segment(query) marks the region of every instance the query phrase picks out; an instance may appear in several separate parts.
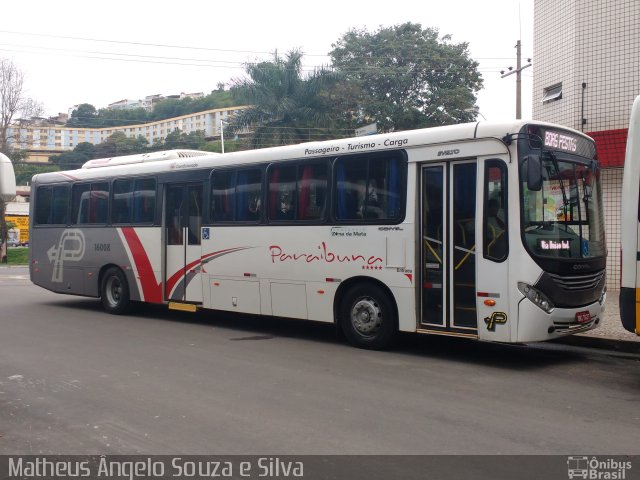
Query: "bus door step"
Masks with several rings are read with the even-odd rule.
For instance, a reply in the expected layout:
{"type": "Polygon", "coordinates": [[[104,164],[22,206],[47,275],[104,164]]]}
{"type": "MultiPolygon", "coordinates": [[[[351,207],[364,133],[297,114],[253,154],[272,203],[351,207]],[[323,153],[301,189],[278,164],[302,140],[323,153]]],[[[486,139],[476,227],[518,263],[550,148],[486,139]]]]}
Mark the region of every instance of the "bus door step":
{"type": "Polygon", "coordinates": [[[180,311],[191,312],[191,313],[196,312],[199,305],[190,303],[170,302],[168,304],[168,308],[171,310],[176,310],[180,311]]]}

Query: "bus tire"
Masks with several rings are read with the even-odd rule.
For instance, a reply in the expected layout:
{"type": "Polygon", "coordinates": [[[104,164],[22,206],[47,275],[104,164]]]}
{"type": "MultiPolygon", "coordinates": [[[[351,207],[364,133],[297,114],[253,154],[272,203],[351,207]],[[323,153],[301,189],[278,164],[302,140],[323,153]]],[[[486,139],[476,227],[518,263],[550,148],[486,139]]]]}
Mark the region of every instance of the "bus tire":
{"type": "Polygon", "coordinates": [[[101,284],[101,302],[106,312],[117,315],[126,313],[130,308],[131,304],[128,284],[125,276],[121,269],[116,267],[112,267],[107,270],[103,276],[101,284]]]}
{"type": "Polygon", "coordinates": [[[359,348],[379,350],[387,348],[391,346],[397,334],[397,322],[395,310],[387,293],[377,285],[370,283],[361,283],[349,289],[342,300],[340,310],[340,322],[342,330],[350,343],[359,348]]]}

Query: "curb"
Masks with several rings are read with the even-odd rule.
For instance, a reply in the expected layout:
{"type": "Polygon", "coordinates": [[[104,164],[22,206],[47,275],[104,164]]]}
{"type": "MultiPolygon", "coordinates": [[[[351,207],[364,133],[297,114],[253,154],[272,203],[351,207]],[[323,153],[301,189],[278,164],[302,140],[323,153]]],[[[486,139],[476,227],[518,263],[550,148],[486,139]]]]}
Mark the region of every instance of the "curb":
{"type": "Polygon", "coordinates": [[[551,340],[550,342],[582,347],[593,348],[640,355],[640,341],[624,340],[603,337],[571,335],[569,336],[551,340]]]}

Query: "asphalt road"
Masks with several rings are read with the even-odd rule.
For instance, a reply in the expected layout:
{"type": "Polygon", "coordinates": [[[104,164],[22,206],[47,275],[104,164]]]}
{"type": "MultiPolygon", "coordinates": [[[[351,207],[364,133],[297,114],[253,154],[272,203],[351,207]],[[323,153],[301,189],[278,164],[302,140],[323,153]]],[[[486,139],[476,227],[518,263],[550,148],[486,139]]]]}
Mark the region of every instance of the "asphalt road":
{"type": "Polygon", "coordinates": [[[0,454],[9,454],[465,454],[637,454],[640,450],[640,358],[633,355],[559,345],[505,346],[439,337],[406,336],[392,352],[370,352],[349,347],[330,326],[275,319],[212,313],[186,314],[148,306],[127,317],[103,314],[98,300],[52,294],[29,283],[26,269],[0,268],[0,454]]]}

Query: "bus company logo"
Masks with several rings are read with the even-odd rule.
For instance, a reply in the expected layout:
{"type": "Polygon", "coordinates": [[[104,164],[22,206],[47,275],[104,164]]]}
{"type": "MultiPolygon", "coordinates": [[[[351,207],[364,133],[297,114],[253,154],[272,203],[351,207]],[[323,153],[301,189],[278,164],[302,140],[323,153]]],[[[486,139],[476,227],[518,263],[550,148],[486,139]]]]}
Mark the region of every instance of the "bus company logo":
{"type": "Polygon", "coordinates": [[[437,155],[438,157],[447,156],[457,155],[461,152],[460,151],[459,149],[452,149],[448,150],[444,150],[438,151],[437,155]]]}
{"type": "Polygon", "coordinates": [[[318,262],[327,263],[350,263],[363,262],[362,269],[381,270],[382,268],[383,258],[373,255],[367,256],[360,254],[341,254],[331,251],[324,241],[317,247],[317,252],[288,252],[278,245],[271,245],[269,248],[272,263],[283,263],[289,261],[297,261],[307,263],[314,263],[318,262]]]}
{"type": "Polygon", "coordinates": [[[172,170],[176,170],[190,168],[196,168],[199,166],[198,162],[192,161],[190,162],[172,162],[168,167],[172,170]]]}
{"type": "Polygon", "coordinates": [[[601,460],[596,457],[589,458],[588,456],[569,456],[567,460],[568,475],[569,479],[579,478],[587,480],[622,480],[626,479],[627,470],[631,470],[633,462],[618,460],[611,458],[601,460]]]}
{"type": "Polygon", "coordinates": [[[57,245],[54,245],[46,252],[50,262],[53,262],[52,282],[57,283],[63,282],[63,271],[64,263],[69,261],[74,262],[80,261],[84,257],[85,249],[85,240],[84,233],[78,229],[68,229],[63,232],[59,240],[57,245]]]}
{"type": "Polygon", "coordinates": [[[490,317],[485,317],[484,320],[487,326],[487,330],[494,332],[497,324],[505,324],[507,321],[507,317],[506,313],[502,312],[493,312],[490,317]]]}

